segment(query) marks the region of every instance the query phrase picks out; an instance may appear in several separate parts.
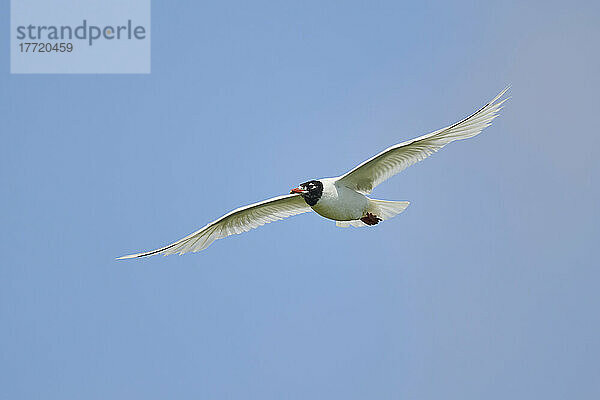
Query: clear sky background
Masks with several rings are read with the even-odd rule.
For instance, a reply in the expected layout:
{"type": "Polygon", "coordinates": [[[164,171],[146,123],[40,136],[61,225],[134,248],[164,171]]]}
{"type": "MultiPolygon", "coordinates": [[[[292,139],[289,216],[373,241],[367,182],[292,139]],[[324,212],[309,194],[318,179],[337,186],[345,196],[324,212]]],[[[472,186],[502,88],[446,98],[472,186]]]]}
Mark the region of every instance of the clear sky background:
{"type": "MultiPolygon", "coordinates": [[[[595,252],[600,240],[598,133],[600,12],[599,2],[320,2],[254,3],[153,2],[151,75],[9,75],[8,38],[0,42],[0,183],[0,398],[5,399],[576,399],[600,398],[599,264],[595,252]],[[114,257],[164,245],[185,235],[234,208],[279,194],[308,179],[341,174],[385,147],[456,122],[490,99],[509,83],[512,98],[493,125],[476,138],[452,144],[375,189],[375,198],[412,201],[405,213],[372,229],[342,229],[314,214],[306,214],[219,241],[202,253],[119,262],[114,257]]],[[[8,35],[8,3],[0,19],[8,35]]]]}

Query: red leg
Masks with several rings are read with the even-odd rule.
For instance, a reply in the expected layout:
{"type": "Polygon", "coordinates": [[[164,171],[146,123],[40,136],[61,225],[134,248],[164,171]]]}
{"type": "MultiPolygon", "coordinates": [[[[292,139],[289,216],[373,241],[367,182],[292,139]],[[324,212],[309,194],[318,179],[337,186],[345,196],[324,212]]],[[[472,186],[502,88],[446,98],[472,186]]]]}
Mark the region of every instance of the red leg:
{"type": "Polygon", "coordinates": [[[379,223],[382,219],[371,213],[367,213],[366,216],[362,217],[360,220],[366,224],[369,225],[375,225],[379,223]]]}

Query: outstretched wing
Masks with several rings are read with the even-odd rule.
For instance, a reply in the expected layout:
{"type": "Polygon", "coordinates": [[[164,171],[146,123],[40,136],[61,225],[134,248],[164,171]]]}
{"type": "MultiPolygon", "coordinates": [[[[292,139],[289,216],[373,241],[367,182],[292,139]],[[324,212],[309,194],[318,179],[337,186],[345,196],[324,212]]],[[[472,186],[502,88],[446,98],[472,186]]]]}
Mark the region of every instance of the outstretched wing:
{"type": "Polygon", "coordinates": [[[424,159],[452,141],[469,138],[478,134],[486,127],[490,125],[493,119],[497,117],[502,105],[507,99],[500,100],[509,88],[507,87],[491,101],[470,116],[450,126],[426,135],[392,146],[359,165],[347,173],[338,178],[338,181],[348,187],[363,193],[370,193],[372,189],[387,179],[419,161],[424,159]]]}
{"type": "Polygon", "coordinates": [[[116,259],[125,259],[143,257],[158,254],[168,255],[177,253],[181,254],[200,251],[205,249],[214,241],[231,235],[245,232],[271,222],[295,215],[311,211],[311,209],[299,194],[290,194],[276,197],[237,209],[208,224],[199,230],[167,246],[151,251],[124,256],[116,259]]]}

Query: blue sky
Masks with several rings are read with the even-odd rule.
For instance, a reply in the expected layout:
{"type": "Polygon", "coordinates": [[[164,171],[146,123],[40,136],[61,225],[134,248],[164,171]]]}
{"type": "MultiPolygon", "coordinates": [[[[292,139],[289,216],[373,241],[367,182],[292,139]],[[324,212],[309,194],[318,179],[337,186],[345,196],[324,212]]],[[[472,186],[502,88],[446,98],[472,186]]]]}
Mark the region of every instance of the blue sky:
{"type": "MultiPolygon", "coordinates": [[[[201,4],[197,2],[153,2],[151,75],[9,75],[8,40],[0,41],[0,110],[3,117],[0,153],[0,397],[10,399],[165,399],[309,399],[482,399],[592,399],[600,397],[600,319],[598,311],[599,263],[593,261],[600,236],[598,136],[595,118],[598,109],[600,16],[598,2],[431,2],[314,2],[201,4]],[[152,249],[179,238],[236,207],[283,193],[306,179],[339,175],[387,146],[444,127],[473,111],[510,83],[512,98],[492,127],[474,139],[454,143],[375,189],[374,198],[412,201],[405,213],[372,229],[342,229],[316,215],[302,215],[217,242],[202,253],[117,263],[114,258],[134,251],[152,249]]],[[[8,12],[0,16],[8,27],[8,12]]]]}

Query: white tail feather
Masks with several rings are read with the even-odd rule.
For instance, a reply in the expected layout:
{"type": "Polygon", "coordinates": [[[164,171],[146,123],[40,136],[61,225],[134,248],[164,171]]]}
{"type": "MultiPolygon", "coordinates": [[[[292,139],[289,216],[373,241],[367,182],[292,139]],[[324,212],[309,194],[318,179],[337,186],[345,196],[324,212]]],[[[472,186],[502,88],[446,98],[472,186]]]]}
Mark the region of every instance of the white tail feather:
{"type": "MultiPolygon", "coordinates": [[[[367,212],[371,213],[383,220],[387,220],[403,212],[410,204],[408,201],[392,201],[369,199],[369,204],[367,210],[367,212]]],[[[370,226],[359,220],[354,220],[350,221],[336,221],[336,226],[344,228],[351,227],[359,227],[370,226]]]]}
{"type": "Polygon", "coordinates": [[[368,225],[359,220],[353,220],[349,221],[336,221],[336,227],[347,228],[351,226],[354,227],[361,227],[368,226],[368,225]]]}
{"type": "Polygon", "coordinates": [[[369,205],[367,211],[375,215],[383,220],[387,220],[401,213],[411,204],[407,201],[389,201],[383,200],[369,199],[369,205]]]}

